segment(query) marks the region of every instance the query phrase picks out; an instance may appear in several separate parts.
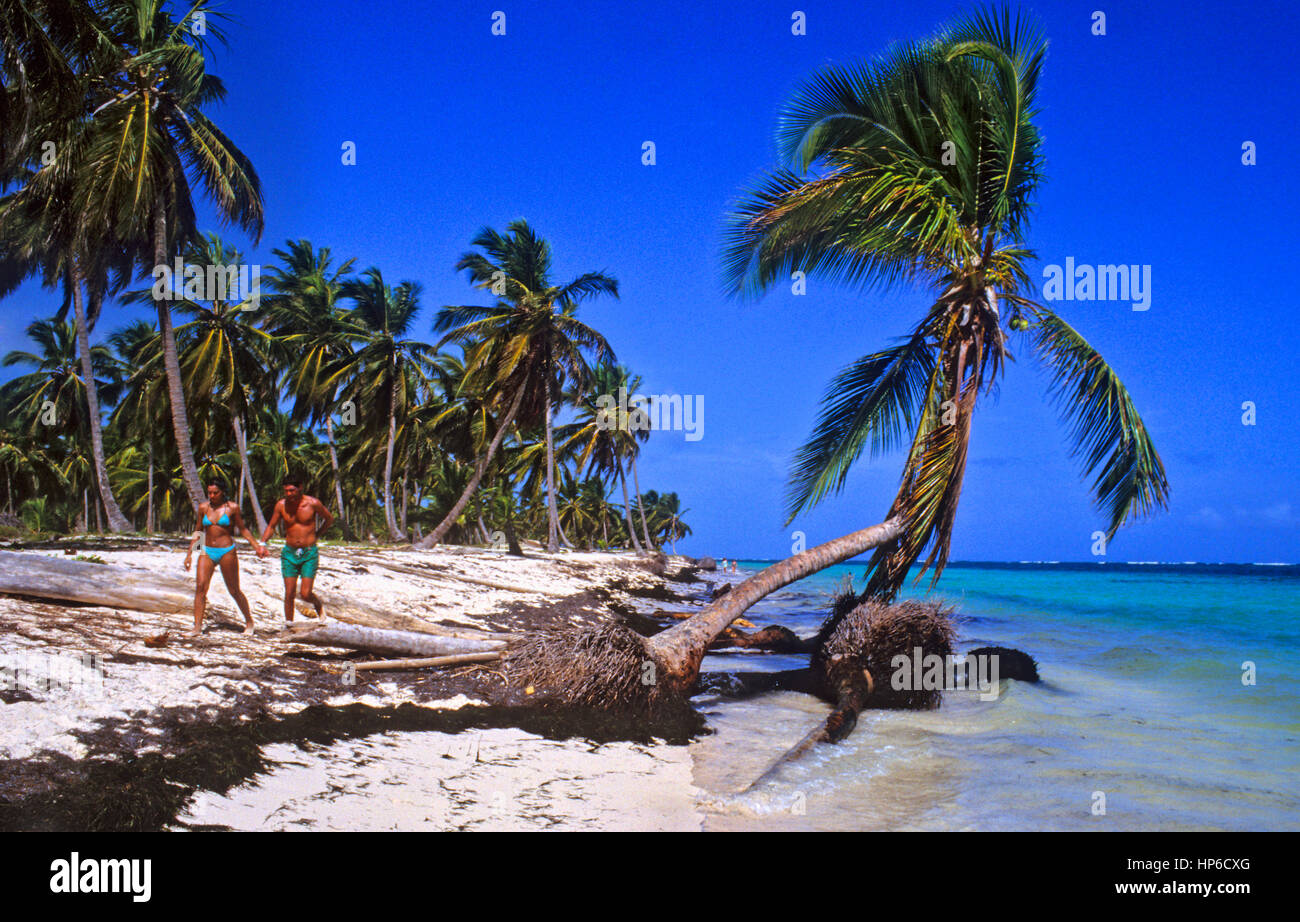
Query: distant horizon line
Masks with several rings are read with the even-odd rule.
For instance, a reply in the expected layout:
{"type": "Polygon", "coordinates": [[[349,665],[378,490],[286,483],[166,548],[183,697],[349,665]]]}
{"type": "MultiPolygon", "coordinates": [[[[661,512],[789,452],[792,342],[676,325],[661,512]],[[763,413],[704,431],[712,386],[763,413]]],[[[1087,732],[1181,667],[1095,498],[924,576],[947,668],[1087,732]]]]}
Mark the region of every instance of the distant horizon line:
{"type": "MultiPolygon", "coordinates": [[[[1131,566],[1226,566],[1295,567],[1300,566],[1300,562],[1272,561],[1148,561],[1132,560],[1128,561],[1058,560],[960,560],[947,562],[946,567],[979,566],[995,565],[1002,566],[1056,566],[1060,565],[1131,566]]],[[[739,562],[774,563],[787,558],[753,558],[739,557],[734,559],[739,562]]],[[[870,560],[854,558],[833,565],[866,565],[870,560]]]]}

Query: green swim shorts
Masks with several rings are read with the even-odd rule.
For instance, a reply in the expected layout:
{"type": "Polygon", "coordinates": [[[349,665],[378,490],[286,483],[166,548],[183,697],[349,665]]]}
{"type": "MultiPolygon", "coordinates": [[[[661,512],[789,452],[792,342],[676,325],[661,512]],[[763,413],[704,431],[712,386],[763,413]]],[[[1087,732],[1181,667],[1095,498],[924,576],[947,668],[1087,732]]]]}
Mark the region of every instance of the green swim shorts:
{"type": "Polygon", "coordinates": [[[319,566],[319,553],[317,544],[301,548],[294,548],[286,545],[282,549],[280,557],[283,578],[295,578],[314,579],[319,566]]]}

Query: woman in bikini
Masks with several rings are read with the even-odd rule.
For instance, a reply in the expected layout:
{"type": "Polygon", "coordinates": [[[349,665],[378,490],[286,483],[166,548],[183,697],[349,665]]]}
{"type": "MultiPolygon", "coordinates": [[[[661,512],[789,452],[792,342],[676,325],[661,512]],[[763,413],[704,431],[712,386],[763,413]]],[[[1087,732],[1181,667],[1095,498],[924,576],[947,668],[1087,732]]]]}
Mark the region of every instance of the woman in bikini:
{"type": "Polygon", "coordinates": [[[242,532],[260,557],[265,557],[267,552],[253,533],[245,528],[239,507],[228,500],[220,483],[214,480],[207,484],[208,503],[200,504],[197,511],[198,520],[195,537],[192,541],[184,562],[185,570],[190,569],[195,542],[202,536],[204,554],[199,559],[196,572],[197,580],[194,607],[194,628],[191,634],[197,637],[202,631],[207,593],[214,571],[219,567],[229,592],[245,617],[245,635],[254,633],[254,625],[248,601],[240,588],[238,562],[233,539],[242,532]]]}

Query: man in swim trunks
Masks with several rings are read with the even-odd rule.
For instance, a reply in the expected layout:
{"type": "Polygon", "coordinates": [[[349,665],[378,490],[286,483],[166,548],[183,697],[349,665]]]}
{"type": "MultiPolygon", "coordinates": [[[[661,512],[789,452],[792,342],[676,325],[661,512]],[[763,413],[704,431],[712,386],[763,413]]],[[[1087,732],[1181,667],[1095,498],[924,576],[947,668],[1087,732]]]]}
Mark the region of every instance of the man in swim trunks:
{"type": "Polygon", "coordinates": [[[264,542],[268,541],[278,523],[285,524],[285,545],[281,553],[281,568],[285,586],[284,607],[286,622],[292,622],[294,618],[294,603],[296,595],[314,606],[317,618],[323,617],[323,603],[312,591],[319,564],[318,537],[332,524],[333,516],[325,505],[315,498],[303,494],[300,481],[291,475],[283,481],[283,498],[277,502],[272,518],[262,536],[264,542]],[[318,529],[317,524],[318,515],[323,521],[318,529]]]}

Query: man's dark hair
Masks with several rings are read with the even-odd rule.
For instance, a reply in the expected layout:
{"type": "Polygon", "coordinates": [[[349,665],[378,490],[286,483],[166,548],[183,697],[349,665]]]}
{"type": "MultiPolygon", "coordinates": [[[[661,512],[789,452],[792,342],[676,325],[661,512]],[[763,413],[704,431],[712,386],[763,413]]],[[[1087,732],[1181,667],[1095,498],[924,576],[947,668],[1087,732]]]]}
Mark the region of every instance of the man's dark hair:
{"type": "Polygon", "coordinates": [[[291,485],[301,489],[302,485],[300,478],[295,475],[287,475],[282,482],[282,486],[291,485]]]}

